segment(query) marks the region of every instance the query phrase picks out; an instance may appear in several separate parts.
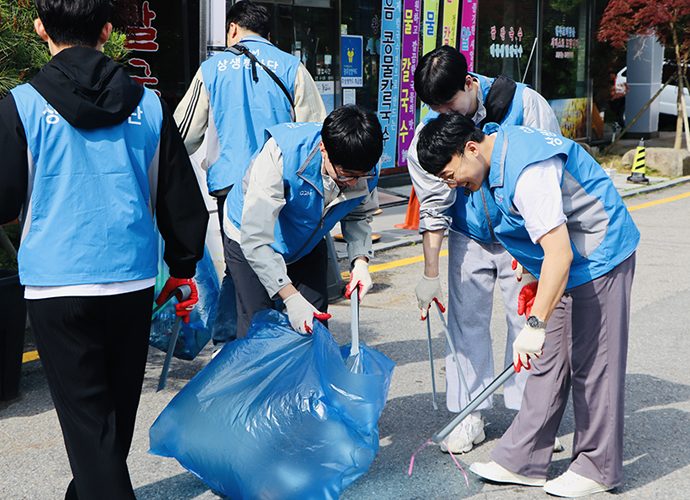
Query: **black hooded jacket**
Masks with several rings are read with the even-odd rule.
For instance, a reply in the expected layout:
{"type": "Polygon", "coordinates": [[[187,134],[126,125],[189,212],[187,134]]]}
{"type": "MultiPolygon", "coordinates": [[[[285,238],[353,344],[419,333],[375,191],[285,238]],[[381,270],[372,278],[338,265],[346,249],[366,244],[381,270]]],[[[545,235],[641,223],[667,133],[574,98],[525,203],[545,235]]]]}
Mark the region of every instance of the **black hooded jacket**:
{"type": "MultiPolygon", "coordinates": [[[[132,79],[116,64],[97,50],[85,47],[71,47],[58,53],[39,72],[30,83],[66,121],[76,128],[92,129],[116,125],[126,120],[135,110],[143,95],[144,88],[132,79]]],[[[165,256],[171,275],[180,278],[190,278],[195,274],[196,262],[202,257],[208,217],[208,213],[184,145],[168,107],[161,101],[163,112],[160,145],[160,168],[155,209],[158,226],[166,244],[165,256]]],[[[0,223],[10,222],[17,218],[26,199],[28,186],[28,153],[25,132],[16,108],[13,96],[9,95],[0,102],[0,223]]]]}

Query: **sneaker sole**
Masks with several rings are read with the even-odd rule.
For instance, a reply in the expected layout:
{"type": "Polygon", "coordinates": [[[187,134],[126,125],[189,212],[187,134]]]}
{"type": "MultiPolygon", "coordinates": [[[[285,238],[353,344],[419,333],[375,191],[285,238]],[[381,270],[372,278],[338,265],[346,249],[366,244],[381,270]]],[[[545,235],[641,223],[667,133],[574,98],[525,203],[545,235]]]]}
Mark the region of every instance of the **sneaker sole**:
{"type": "Polygon", "coordinates": [[[552,485],[546,483],[543,488],[545,492],[551,495],[560,497],[569,498],[576,498],[597,493],[610,491],[614,488],[603,487],[594,485],[586,488],[581,489],[576,492],[569,492],[562,490],[557,486],[554,490],[552,485]]]}
{"type": "MultiPolygon", "coordinates": [[[[472,450],[474,445],[479,444],[485,440],[485,433],[483,429],[482,429],[479,435],[468,445],[462,449],[452,449],[449,451],[455,454],[459,454],[466,453],[472,450]]],[[[442,452],[449,453],[447,446],[442,445],[441,448],[442,452]]]]}
{"type": "Polygon", "coordinates": [[[546,479],[523,477],[525,476],[517,477],[507,474],[495,475],[484,471],[480,473],[477,469],[476,464],[473,463],[469,468],[473,473],[487,480],[498,483],[515,484],[526,486],[542,486],[546,483],[546,479]]]}

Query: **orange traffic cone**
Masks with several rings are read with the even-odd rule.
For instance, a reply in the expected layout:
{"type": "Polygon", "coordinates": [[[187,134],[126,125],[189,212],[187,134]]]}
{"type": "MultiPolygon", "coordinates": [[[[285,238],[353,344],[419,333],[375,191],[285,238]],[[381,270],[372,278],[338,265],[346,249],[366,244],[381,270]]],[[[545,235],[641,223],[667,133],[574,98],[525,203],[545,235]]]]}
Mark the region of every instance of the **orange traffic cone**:
{"type": "Polygon", "coordinates": [[[405,219],[405,222],[394,226],[396,228],[411,230],[415,230],[415,231],[419,229],[419,216],[420,204],[415,192],[414,187],[412,187],[405,219]]]}

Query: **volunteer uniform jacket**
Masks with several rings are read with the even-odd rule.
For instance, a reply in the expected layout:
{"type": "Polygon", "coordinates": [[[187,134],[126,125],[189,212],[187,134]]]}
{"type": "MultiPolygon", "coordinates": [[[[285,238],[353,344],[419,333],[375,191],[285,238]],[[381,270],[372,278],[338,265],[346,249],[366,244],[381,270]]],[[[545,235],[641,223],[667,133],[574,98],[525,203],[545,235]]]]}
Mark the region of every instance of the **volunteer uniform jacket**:
{"type": "MultiPolygon", "coordinates": [[[[284,263],[289,264],[307,255],[339,221],[344,221],[343,232],[348,242],[348,253],[351,261],[363,255],[370,259],[374,256],[371,247],[371,229],[368,223],[377,207],[376,203],[371,202],[371,193],[377,185],[378,176],[368,181],[361,180],[353,186],[343,187],[335,200],[324,207],[324,180],[322,172],[322,156],[320,149],[322,124],[302,123],[298,124],[290,123],[272,127],[266,131],[268,139],[265,148],[275,144],[282,157],[282,192],[274,195],[284,197],[284,202],[272,227],[274,233],[266,234],[254,221],[263,221],[261,214],[245,209],[245,196],[252,172],[261,159],[261,155],[253,161],[243,182],[243,189],[234,189],[229,193],[226,204],[225,230],[229,237],[239,242],[245,255],[271,296],[290,282],[284,271],[262,272],[262,262],[257,268],[255,257],[248,253],[244,235],[249,231],[264,244],[269,244],[275,253],[281,256],[284,263]],[[361,214],[348,217],[359,205],[366,205],[361,214]],[[348,220],[357,228],[346,228],[348,220]]],[[[266,191],[270,182],[262,185],[262,190],[266,191]]],[[[247,200],[253,205],[258,200],[247,200]]],[[[267,197],[271,198],[272,193],[266,193],[267,197]]]]}
{"type": "Polygon", "coordinates": [[[0,222],[14,221],[23,205],[23,229],[18,258],[21,284],[38,287],[117,283],[153,278],[157,275],[157,247],[153,218],[155,209],[160,231],[166,242],[165,257],[173,277],[190,278],[194,275],[196,262],[201,258],[208,214],[197,186],[196,179],[169,110],[151,90],[146,90],[125,74],[123,70],[100,52],[86,47],[73,47],[57,53],[31,82],[15,88],[0,104],[0,145],[4,158],[0,179],[0,222]]]}
{"type": "MultiPolygon", "coordinates": [[[[424,125],[439,115],[433,111],[428,113],[418,127],[409,151],[410,174],[414,183],[415,191],[420,201],[420,232],[449,228],[464,234],[478,241],[488,244],[497,242],[489,227],[487,215],[496,210],[486,199],[490,197],[483,186],[484,196],[481,191],[474,192],[466,197],[462,190],[452,190],[425,172],[419,164],[416,151],[418,134],[424,125]]],[[[524,84],[516,83],[515,91],[509,106],[500,123],[504,125],[529,125],[560,133],[560,128],[550,107],[543,97],[524,84]]],[[[481,75],[470,73],[479,82],[478,102],[479,106],[476,114],[472,119],[477,124],[485,120],[487,113],[484,105],[495,80],[481,75]]]]}
{"type": "Polygon", "coordinates": [[[564,213],[566,217],[573,255],[566,289],[574,288],[604,275],[628,258],[636,249],[639,242],[640,234],[613,183],[601,167],[583,148],[572,141],[547,131],[526,127],[502,126],[492,123],[483,127],[486,134],[497,133],[492,155],[490,172],[487,182],[500,213],[491,218],[494,232],[507,251],[538,279],[544,256],[541,246],[532,242],[525,227],[525,223],[512,202],[517,181],[522,171],[531,164],[559,156],[566,160],[561,185],[564,213]]]}
{"type": "Polygon", "coordinates": [[[271,126],[296,120],[305,121],[322,121],[326,115],[324,106],[312,79],[298,58],[282,51],[260,36],[246,36],[239,42],[250,50],[258,60],[271,70],[281,81],[290,94],[295,104],[294,111],[284,92],[258,63],[255,67],[257,81],[253,79],[254,73],[249,57],[224,51],[203,62],[190,88],[175,114],[183,138],[190,154],[197,150],[204,136],[207,138],[206,166],[209,194],[220,195],[227,193],[228,188],[240,181],[253,156],[263,146],[265,129],[271,126]]]}

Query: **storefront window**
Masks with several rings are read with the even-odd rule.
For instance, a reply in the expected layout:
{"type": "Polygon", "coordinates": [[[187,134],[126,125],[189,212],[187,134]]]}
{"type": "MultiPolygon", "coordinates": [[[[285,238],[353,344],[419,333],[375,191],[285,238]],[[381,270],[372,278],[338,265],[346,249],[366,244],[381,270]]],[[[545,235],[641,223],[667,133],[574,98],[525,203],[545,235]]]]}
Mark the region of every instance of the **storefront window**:
{"type": "MultiPolygon", "coordinates": [[[[533,67],[527,68],[535,38],[536,0],[480,0],[478,6],[478,26],[476,35],[477,58],[474,71],[489,77],[496,77],[503,74],[519,82],[532,83],[533,67]]],[[[533,56],[530,66],[536,63],[533,56]]]]}
{"type": "Polygon", "coordinates": [[[127,71],[136,81],[160,94],[171,109],[175,108],[186,91],[199,64],[199,0],[190,0],[172,8],[169,3],[162,0],[146,0],[138,3],[132,15],[133,22],[127,29],[127,41],[125,45],[131,51],[127,71]]]}
{"type": "Polygon", "coordinates": [[[341,34],[347,36],[362,37],[362,52],[363,80],[361,86],[354,86],[348,87],[343,83],[343,94],[346,98],[346,102],[353,102],[374,111],[377,109],[378,93],[378,74],[381,15],[381,1],[352,0],[342,2],[341,21],[341,34]]]}
{"type": "MultiPolygon", "coordinates": [[[[587,94],[588,67],[587,62],[587,35],[588,29],[587,0],[545,0],[543,8],[543,26],[544,40],[542,40],[542,80],[541,93],[548,100],[557,116],[563,135],[573,139],[580,139],[588,136],[588,120],[590,101],[587,94]]],[[[597,136],[597,120],[592,122],[597,136]]],[[[594,118],[599,118],[598,110],[595,114],[594,118]]]]}
{"type": "Polygon", "coordinates": [[[299,57],[316,82],[328,113],[341,103],[337,86],[340,69],[340,47],[337,3],[327,0],[299,0],[294,2],[276,3],[256,2],[267,8],[271,21],[270,41],[282,50],[299,57]]]}

